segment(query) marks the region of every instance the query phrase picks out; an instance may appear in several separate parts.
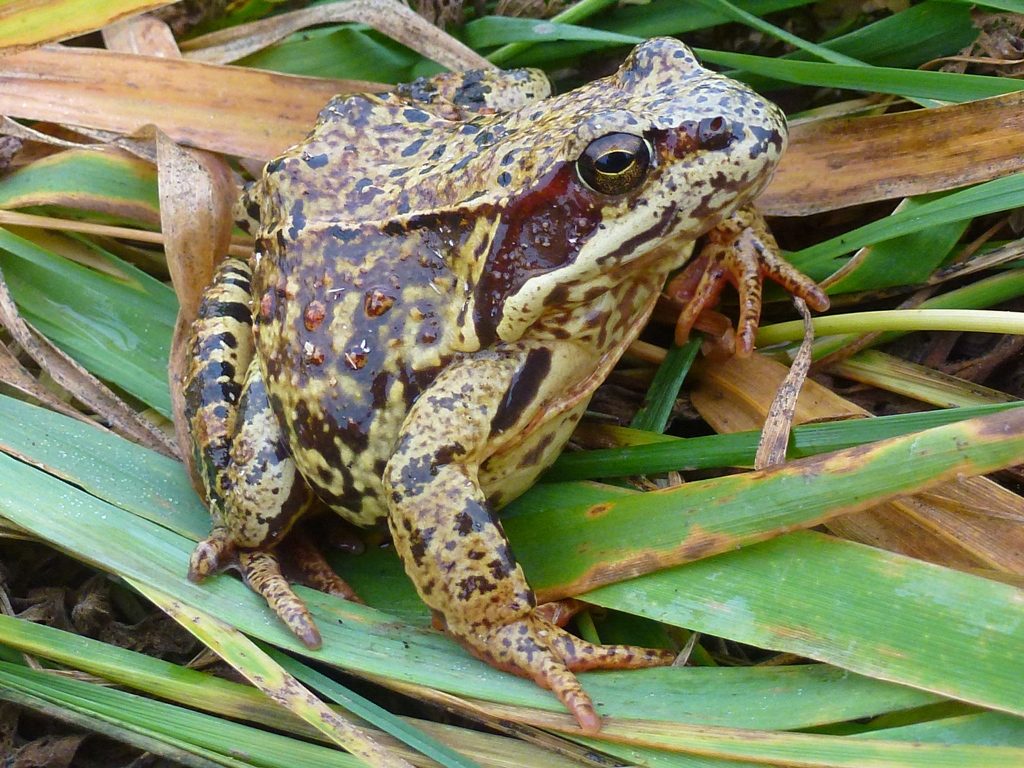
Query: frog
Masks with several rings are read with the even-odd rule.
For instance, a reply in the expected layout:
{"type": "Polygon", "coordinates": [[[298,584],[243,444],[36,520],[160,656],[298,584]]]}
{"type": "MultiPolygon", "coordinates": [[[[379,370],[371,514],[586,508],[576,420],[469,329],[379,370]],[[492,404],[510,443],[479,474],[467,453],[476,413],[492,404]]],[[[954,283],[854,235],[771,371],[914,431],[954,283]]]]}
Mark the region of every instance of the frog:
{"type": "Polygon", "coordinates": [[[183,386],[192,453],[214,524],[190,557],[189,577],[196,581],[233,567],[309,649],[322,644],[313,616],[292,589],[293,580],[352,601],[359,597],[331,568],[305,524],[331,513],[360,528],[386,527],[410,580],[442,629],[472,654],[500,669],[531,679],[556,695],[586,733],[598,732],[602,719],[576,675],[583,670],[638,668],[672,663],[673,652],[626,645],[598,645],[573,636],[537,601],[504,533],[497,511],[527,490],[560,454],[595,390],[646,325],[668,276],[686,266],[700,237],[711,236],[696,262],[707,276],[688,298],[688,317],[709,306],[724,280],[738,284],[745,313],[739,353],[749,353],[764,278],[772,279],[819,310],[829,302],[817,285],[783,260],[751,203],[767,184],[786,146],[786,122],[781,109],[743,85],[703,67],[686,44],[658,37],[635,47],[615,73],[557,96],[536,70],[485,70],[437,75],[385,93],[338,96],[327,104],[307,138],[270,162],[243,197],[243,218],[255,237],[251,259],[225,258],[201,301],[183,386]]]}

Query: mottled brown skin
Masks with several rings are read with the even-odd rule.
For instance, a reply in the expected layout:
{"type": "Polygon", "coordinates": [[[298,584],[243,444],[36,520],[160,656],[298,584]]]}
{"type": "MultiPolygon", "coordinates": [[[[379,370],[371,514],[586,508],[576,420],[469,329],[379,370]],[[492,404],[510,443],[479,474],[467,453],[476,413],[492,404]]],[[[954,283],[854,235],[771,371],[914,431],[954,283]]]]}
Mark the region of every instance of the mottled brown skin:
{"type": "MultiPolygon", "coordinates": [[[[701,68],[685,45],[662,38],[637,47],[614,76],[551,99],[541,76],[530,72],[452,74],[404,87],[395,95],[342,97],[328,104],[309,138],[269,164],[247,199],[256,238],[250,285],[247,265],[229,261],[208,293],[195,334],[195,361],[186,379],[189,418],[214,520],[214,531],[192,556],[193,579],[233,564],[309,646],[320,644],[316,626],[279,571],[276,545],[318,498],[347,520],[365,526],[387,523],[411,580],[447,632],[477,656],[553,690],[588,732],[601,722],[573,671],[668,664],[672,654],[627,646],[596,646],[573,637],[535,612],[535,598],[509,547],[494,510],[524,491],[557,456],[595,389],[646,322],[668,273],[686,262],[696,237],[726,222],[765,186],[785,144],[785,121],[779,110],[744,87],[701,68]]],[[[318,564],[318,586],[342,594],[348,587],[325,579],[318,564]]],[[[817,289],[800,276],[788,283],[805,296],[817,289]]]]}

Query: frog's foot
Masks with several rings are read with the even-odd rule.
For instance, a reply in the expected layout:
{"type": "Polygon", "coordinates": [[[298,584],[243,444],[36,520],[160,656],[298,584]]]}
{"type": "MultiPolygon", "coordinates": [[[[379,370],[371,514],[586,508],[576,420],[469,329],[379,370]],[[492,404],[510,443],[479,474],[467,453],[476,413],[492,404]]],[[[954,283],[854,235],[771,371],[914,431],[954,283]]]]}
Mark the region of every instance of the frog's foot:
{"type": "Polygon", "coordinates": [[[210,537],[198,544],[190,559],[189,579],[198,582],[210,574],[229,569],[237,570],[251,589],[264,598],[270,607],[296,636],[309,648],[319,648],[322,642],[318,629],[304,602],[294,592],[282,568],[282,557],[288,566],[288,574],[295,581],[311,588],[354,602],[362,602],[349,585],[335,573],[320,551],[300,528],[293,530],[286,541],[274,550],[240,549],[230,540],[227,530],[215,528],[210,537]]]}
{"type": "Polygon", "coordinates": [[[294,593],[289,582],[282,572],[280,562],[276,553],[259,550],[238,552],[237,565],[249,587],[264,598],[270,607],[293,633],[309,648],[316,649],[322,645],[321,636],[312,617],[303,601],[294,593]]]}
{"type": "Polygon", "coordinates": [[[221,571],[233,564],[237,558],[235,546],[226,529],[219,527],[214,527],[209,537],[199,542],[190,556],[188,575],[189,580],[198,583],[210,575],[221,571]]]}
{"type": "Polygon", "coordinates": [[[488,632],[475,632],[472,638],[456,638],[473,654],[498,668],[533,680],[536,684],[553,692],[576,719],[583,731],[596,734],[601,728],[601,721],[588,694],[584,691],[574,672],[600,669],[630,669],[670,665],[677,655],[673,652],[625,645],[596,645],[576,637],[535,614],[531,613],[488,632]]]}
{"type": "MultiPolygon", "coordinates": [[[[676,323],[675,340],[677,344],[685,343],[691,330],[716,302],[725,284],[732,284],[739,293],[739,313],[734,340],[728,327],[716,344],[719,348],[735,347],[727,350],[745,357],[752,352],[760,316],[762,285],[765,278],[771,279],[818,311],[825,311],[829,305],[828,297],[813,281],[790,265],[780,256],[778,246],[759,213],[748,207],[739,210],[708,233],[705,245],[697,255],[670,283],[666,291],[673,300],[684,305],[676,323]]],[[[702,327],[714,327],[717,323],[713,320],[702,327]]]]}
{"type": "MultiPolygon", "coordinates": [[[[337,575],[320,550],[313,542],[304,529],[294,529],[285,543],[284,557],[288,573],[297,581],[309,587],[331,595],[362,604],[363,602],[349,585],[337,575]]],[[[354,549],[357,545],[353,543],[345,545],[354,549]]]]}

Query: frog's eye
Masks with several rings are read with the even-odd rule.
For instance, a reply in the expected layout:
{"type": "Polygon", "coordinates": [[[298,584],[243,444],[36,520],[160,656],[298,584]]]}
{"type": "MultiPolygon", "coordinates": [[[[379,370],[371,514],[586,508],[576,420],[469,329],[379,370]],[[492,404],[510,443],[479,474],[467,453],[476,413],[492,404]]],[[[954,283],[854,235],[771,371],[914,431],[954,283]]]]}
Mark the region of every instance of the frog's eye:
{"type": "Polygon", "coordinates": [[[577,173],[582,181],[590,188],[600,193],[610,195],[621,194],[634,188],[643,181],[650,166],[652,152],[649,143],[642,137],[625,133],[611,133],[594,140],[584,150],[576,162],[577,173]]]}

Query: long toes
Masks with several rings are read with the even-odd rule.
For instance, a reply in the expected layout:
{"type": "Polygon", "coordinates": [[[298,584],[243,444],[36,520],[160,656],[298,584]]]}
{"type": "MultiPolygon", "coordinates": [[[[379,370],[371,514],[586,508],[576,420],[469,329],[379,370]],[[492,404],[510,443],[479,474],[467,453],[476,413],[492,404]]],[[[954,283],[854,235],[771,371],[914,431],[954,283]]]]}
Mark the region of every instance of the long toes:
{"type": "Polygon", "coordinates": [[[803,299],[815,311],[826,311],[830,305],[829,297],[816,283],[772,251],[766,251],[760,254],[759,262],[762,274],[780,285],[788,292],[803,299]]]}
{"type": "Polygon", "coordinates": [[[553,692],[575,718],[583,730],[588,733],[597,733],[601,726],[601,720],[595,709],[592,701],[551,643],[562,630],[530,614],[495,630],[486,639],[482,648],[467,645],[471,651],[483,657],[495,666],[518,675],[532,679],[538,685],[553,692]]]}
{"type": "Polygon", "coordinates": [[[572,714],[585,732],[595,733],[600,729],[601,721],[590,698],[574,674],[579,671],[599,669],[631,669],[672,664],[676,655],[671,652],[624,645],[596,645],[580,639],[534,614],[529,614],[492,631],[487,637],[462,642],[467,648],[499,668],[534,680],[538,685],[552,691],[572,714]]]}
{"type": "Polygon", "coordinates": [[[556,639],[555,646],[568,668],[574,672],[602,669],[635,669],[671,665],[675,660],[677,654],[672,651],[620,644],[598,645],[577,638],[567,633],[563,633],[556,639]]]}
{"type": "Polygon", "coordinates": [[[296,596],[283,574],[276,554],[260,551],[238,552],[238,565],[247,584],[265,599],[271,608],[294,634],[308,647],[312,649],[319,648],[323,642],[313,619],[302,600],[296,596]]]}

